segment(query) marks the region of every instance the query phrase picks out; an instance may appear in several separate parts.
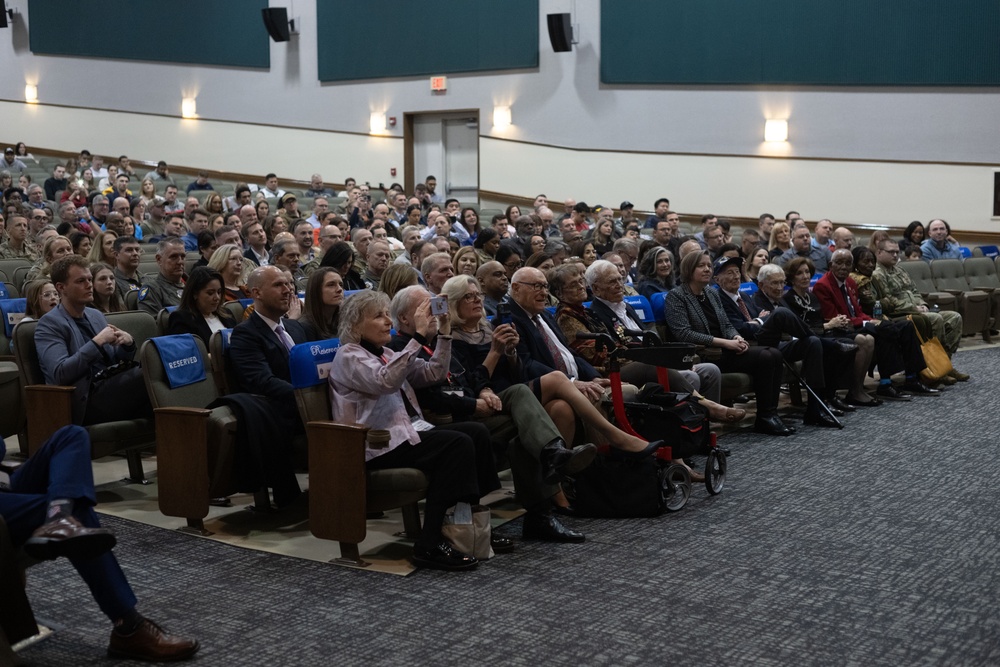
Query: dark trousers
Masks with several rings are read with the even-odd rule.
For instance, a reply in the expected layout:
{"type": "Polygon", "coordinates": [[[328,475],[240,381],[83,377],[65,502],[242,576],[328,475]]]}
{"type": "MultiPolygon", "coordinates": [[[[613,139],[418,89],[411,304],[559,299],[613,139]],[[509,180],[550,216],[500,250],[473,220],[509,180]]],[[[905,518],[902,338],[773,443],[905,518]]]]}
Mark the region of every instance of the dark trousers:
{"type": "Polygon", "coordinates": [[[416,446],[405,443],[384,454],[370,460],[366,464],[369,469],[414,468],[421,470],[428,478],[424,523],[419,542],[428,547],[434,547],[442,541],[441,530],[446,510],[457,502],[477,503],[480,497],[476,476],[476,448],[469,436],[459,431],[437,427],[420,433],[421,440],[416,446]]]}
{"type": "Polygon", "coordinates": [[[497,393],[503,404],[503,411],[482,421],[489,431],[502,437],[509,461],[517,499],[524,507],[529,509],[546,501],[559,491],[558,485],[545,484],[542,478],[539,460],[542,449],[547,445],[562,437],[546,411],[534,394],[526,385],[516,384],[497,393]]]}
{"type": "Polygon", "coordinates": [[[729,350],[724,351],[721,358],[716,364],[723,373],[730,372],[745,373],[751,376],[756,397],[758,417],[768,417],[776,414],[783,369],[783,361],[782,354],[777,348],[765,346],[752,346],[741,355],[729,350]]]}
{"type": "Polygon", "coordinates": [[[105,380],[92,383],[83,424],[88,425],[130,419],[147,418],[152,417],[152,409],[142,375],[142,368],[136,367],[105,380]]]}
{"type": "MultiPolygon", "coordinates": [[[[83,525],[94,528],[101,527],[93,507],[96,503],[92,470],[90,440],[85,430],[78,426],[66,426],[55,432],[43,446],[12,474],[10,492],[0,492],[0,512],[7,524],[15,547],[24,543],[36,528],[45,523],[48,505],[53,499],[68,499],[74,501],[73,514],[83,525]]],[[[136,607],[136,599],[115,557],[109,551],[95,559],[86,560],[70,559],[72,564],[87,584],[100,608],[114,623],[136,607]]]]}
{"type": "Polygon", "coordinates": [[[827,397],[834,395],[837,389],[850,387],[850,378],[853,372],[857,350],[845,351],[841,344],[855,345],[854,336],[831,335],[821,337],[823,360],[823,368],[827,397]]]}
{"type": "Polygon", "coordinates": [[[881,378],[885,378],[904,370],[907,375],[916,375],[926,367],[917,337],[913,322],[905,319],[899,320],[884,320],[877,326],[863,329],[875,337],[875,358],[881,378]]]}
{"type": "Polygon", "coordinates": [[[453,431],[468,436],[475,447],[476,459],[476,476],[480,497],[500,488],[501,484],[496,469],[496,461],[493,453],[490,430],[487,426],[478,422],[455,422],[438,426],[436,430],[453,431]]]}

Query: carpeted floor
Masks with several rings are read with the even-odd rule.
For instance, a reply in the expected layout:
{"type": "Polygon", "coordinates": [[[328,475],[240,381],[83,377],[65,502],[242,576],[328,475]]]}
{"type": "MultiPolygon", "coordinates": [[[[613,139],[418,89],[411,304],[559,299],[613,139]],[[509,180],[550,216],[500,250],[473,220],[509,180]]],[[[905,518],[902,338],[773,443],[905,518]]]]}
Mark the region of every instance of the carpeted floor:
{"type": "MultiPolygon", "coordinates": [[[[723,494],[710,499],[700,487],[685,510],[650,520],[571,520],[589,536],[585,545],[522,543],[514,554],[499,557],[468,574],[423,572],[404,578],[365,573],[226,545],[115,518],[106,521],[119,535],[118,555],[139,596],[142,611],[171,629],[199,636],[203,645],[197,665],[402,665],[407,664],[614,665],[1000,665],[1000,464],[995,453],[1000,421],[995,388],[1000,385],[1000,349],[960,351],[955,363],[974,378],[936,397],[892,404],[847,416],[844,431],[803,427],[793,438],[771,439],[744,432],[726,435],[722,442],[732,450],[729,481],[723,494]]],[[[29,570],[29,592],[38,616],[57,630],[52,637],[24,651],[22,657],[35,665],[116,664],[103,657],[109,627],[66,562],[54,562],[29,570]]],[[[516,536],[519,521],[501,529],[516,536]]]]}

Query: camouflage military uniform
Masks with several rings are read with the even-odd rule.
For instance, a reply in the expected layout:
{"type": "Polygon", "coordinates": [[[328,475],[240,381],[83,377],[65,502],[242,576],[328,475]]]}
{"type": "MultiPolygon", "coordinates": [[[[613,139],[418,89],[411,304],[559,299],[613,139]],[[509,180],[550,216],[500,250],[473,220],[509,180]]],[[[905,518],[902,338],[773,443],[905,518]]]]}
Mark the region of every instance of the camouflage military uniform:
{"type": "Polygon", "coordinates": [[[876,297],[881,303],[883,314],[890,317],[901,317],[912,314],[915,320],[921,318],[927,321],[934,336],[937,337],[950,356],[957,350],[962,334],[962,316],[955,311],[921,312],[919,306],[926,306],[925,302],[917,291],[909,275],[897,265],[888,270],[880,264],[875,269],[871,279],[876,297]]]}
{"type": "Polygon", "coordinates": [[[139,291],[138,300],[138,309],[155,317],[160,311],[168,306],[178,306],[180,302],[184,287],[183,283],[173,283],[166,279],[160,272],[153,279],[145,282],[139,291]]]}

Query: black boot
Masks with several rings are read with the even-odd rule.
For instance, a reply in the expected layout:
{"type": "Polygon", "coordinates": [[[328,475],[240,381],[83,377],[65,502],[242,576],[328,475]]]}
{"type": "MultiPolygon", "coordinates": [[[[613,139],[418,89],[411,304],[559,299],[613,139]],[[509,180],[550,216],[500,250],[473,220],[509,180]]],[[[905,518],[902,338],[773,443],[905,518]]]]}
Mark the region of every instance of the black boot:
{"type": "Polygon", "coordinates": [[[552,514],[550,501],[546,501],[540,505],[530,508],[524,516],[522,534],[523,538],[555,542],[572,543],[585,542],[585,534],[567,528],[552,514]]]}

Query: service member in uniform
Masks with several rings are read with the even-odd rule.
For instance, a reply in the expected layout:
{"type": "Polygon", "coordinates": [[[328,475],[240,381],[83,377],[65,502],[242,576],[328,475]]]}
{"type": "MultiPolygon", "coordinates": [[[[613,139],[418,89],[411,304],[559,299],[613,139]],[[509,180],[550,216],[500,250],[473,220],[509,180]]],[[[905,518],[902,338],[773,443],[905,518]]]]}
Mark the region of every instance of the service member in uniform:
{"type": "Polygon", "coordinates": [[[155,317],[165,306],[179,306],[184,287],[183,281],[184,265],[186,255],[184,243],[181,239],[174,237],[166,237],[159,242],[157,247],[156,260],[159,270],[156,276],[151,280],[146,281],[139,291],[138,300],[139,310],[146,312],[155,317]]]}

